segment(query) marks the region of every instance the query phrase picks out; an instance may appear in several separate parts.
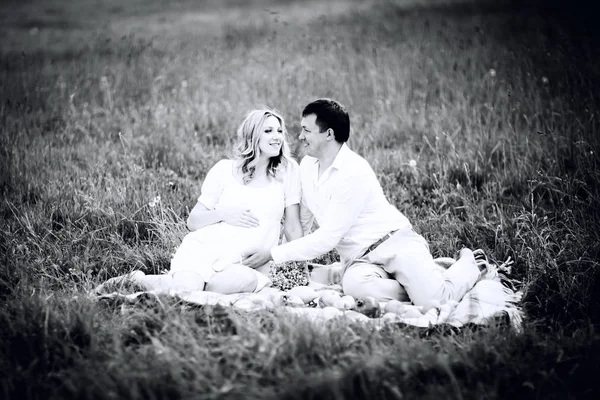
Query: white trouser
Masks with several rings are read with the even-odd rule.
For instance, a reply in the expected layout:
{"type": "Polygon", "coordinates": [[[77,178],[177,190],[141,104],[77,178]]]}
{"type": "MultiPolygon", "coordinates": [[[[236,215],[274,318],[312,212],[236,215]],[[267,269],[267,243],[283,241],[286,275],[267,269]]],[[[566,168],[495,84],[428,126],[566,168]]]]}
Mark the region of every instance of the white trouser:
{"type": "Polygon", "coordinates": [[[443,303],[449,300],[460,301],[467,291],[473,287],[480,275],[480,271],[473,258],[463,257],[447,269],[442,268],[434,262],[427,243],[424,238],[416,233],[410,228],[403,228],[395,233],[371,252],[365,256],[351,263],[346,270],[342,279],[342,286],[345,293],[357,297],[373,296],[380,301],[388,301],[394,299],[402,301],[410,300],[414,305],[422,305],[430,300],[437,300],[443,303]]]}

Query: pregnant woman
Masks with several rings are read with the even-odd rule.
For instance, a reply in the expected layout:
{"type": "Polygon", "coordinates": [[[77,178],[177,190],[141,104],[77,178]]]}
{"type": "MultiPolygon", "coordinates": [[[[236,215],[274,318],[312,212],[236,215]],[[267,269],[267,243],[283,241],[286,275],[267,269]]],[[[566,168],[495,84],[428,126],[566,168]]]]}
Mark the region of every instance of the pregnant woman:
{"type": "Polygon", "coordinates": [[[283,217],[283,230],[288,241],[301,237],[303,233],[299,218],[300,185],[298,164],[291,159],[284,120],[276,111],[268,109],[252,110],[238,128],[238,143],[232,159],[220,160],[208,173],[203,183],[198,201],[190,213],[187,224],[191,232],[186,235],[171,261],[169,274],[157,275],[147,275],[140,271],[135,271],[123,277],[114,278],[109,281],[126,279],[141,285],[147,290],[166,292],[205,290],[225,294],[258,291],[269,284],[268,274],[270,263],[253,269],[242,264],[243,254],[251,248],[270,248],[277,245],[281,231],[283,217]]]}

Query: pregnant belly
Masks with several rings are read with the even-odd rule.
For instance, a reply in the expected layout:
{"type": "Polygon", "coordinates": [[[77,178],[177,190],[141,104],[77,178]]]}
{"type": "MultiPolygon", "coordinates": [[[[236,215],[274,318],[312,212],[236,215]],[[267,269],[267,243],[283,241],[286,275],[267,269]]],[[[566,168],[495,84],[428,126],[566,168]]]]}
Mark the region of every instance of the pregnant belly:
{"type": "MultiPolygon", "coordinates": [[[[250,228],[237,227],[222,223],[203,233],[202,246],[214,255],[213,269],[218,271],[232,264],[243,263],[244,254],[253,249],[262,248],[267,246],[266,240],[268,232],[262,227],[250,228]]],[[[277,243],[272,243],[271,246],[277,243]]]]}
{"type": "Polygon", "coordinates": [[[224,223],[220,223],[203,228],[193,233],[194,238],[205,247],[215,250],[221,251],[225,254],[230,253],[239,253],[257,247],[263,247],[276,244],[277,243],[267,243],[273,239],[273,232],[267,227],[259,226],[255,228],[247,228],[234,226],[224,223]]]}

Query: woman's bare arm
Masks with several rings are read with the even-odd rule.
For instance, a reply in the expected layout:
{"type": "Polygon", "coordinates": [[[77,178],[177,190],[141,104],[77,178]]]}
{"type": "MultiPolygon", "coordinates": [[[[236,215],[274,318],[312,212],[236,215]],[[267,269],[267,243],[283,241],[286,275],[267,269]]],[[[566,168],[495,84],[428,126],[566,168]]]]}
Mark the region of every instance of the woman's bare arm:
{"type": "Polygon", "coordinates": [[[287,242],[300,238],[304,235],[300,219],[299,204],[294,204],[285,208],[284,228],[284,232],[287,242]]]}
{"type": "Polygon", "coordinates": [[[203,204],[198,202],[194,207],[188,216],[187,223],[188,229],[194,231],[202,228],[222,221],[235,226],[250,228],[255,227],[259,225],[259,221],[251,211],[240,208],[231,207],[227,208],[210,209],[206,208],[203,204]]]}
{"type": "Polygon", "coordinates": [[[219,210],[210,210],[203,205],[204,204],[198,202],[194,207],[190,213],[187,220],[187,226],[190,231],[194,231],[206,226],[219,222],[220,222],[224,219],[219,210]]]}

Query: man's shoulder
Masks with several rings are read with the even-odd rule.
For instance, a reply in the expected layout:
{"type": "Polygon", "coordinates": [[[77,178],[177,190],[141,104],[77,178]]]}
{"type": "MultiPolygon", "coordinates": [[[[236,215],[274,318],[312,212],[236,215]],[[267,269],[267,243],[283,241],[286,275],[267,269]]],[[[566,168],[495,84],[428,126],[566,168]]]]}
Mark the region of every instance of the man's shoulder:
{"type": "Polygon", "coordinates": [[[368,161],[362,156],[348,147],[346,147],[346,149],[345,156],[347,161],[356,162],[369,165],[368,161]]]}
{"type": "Polygon", "coordinates": [[[352,175],[370,175],[374,172],[369,162],[363,157],[348,147],[346,147],[344,155],[344,160],[340,170],[344,173],[352,175]]]}

